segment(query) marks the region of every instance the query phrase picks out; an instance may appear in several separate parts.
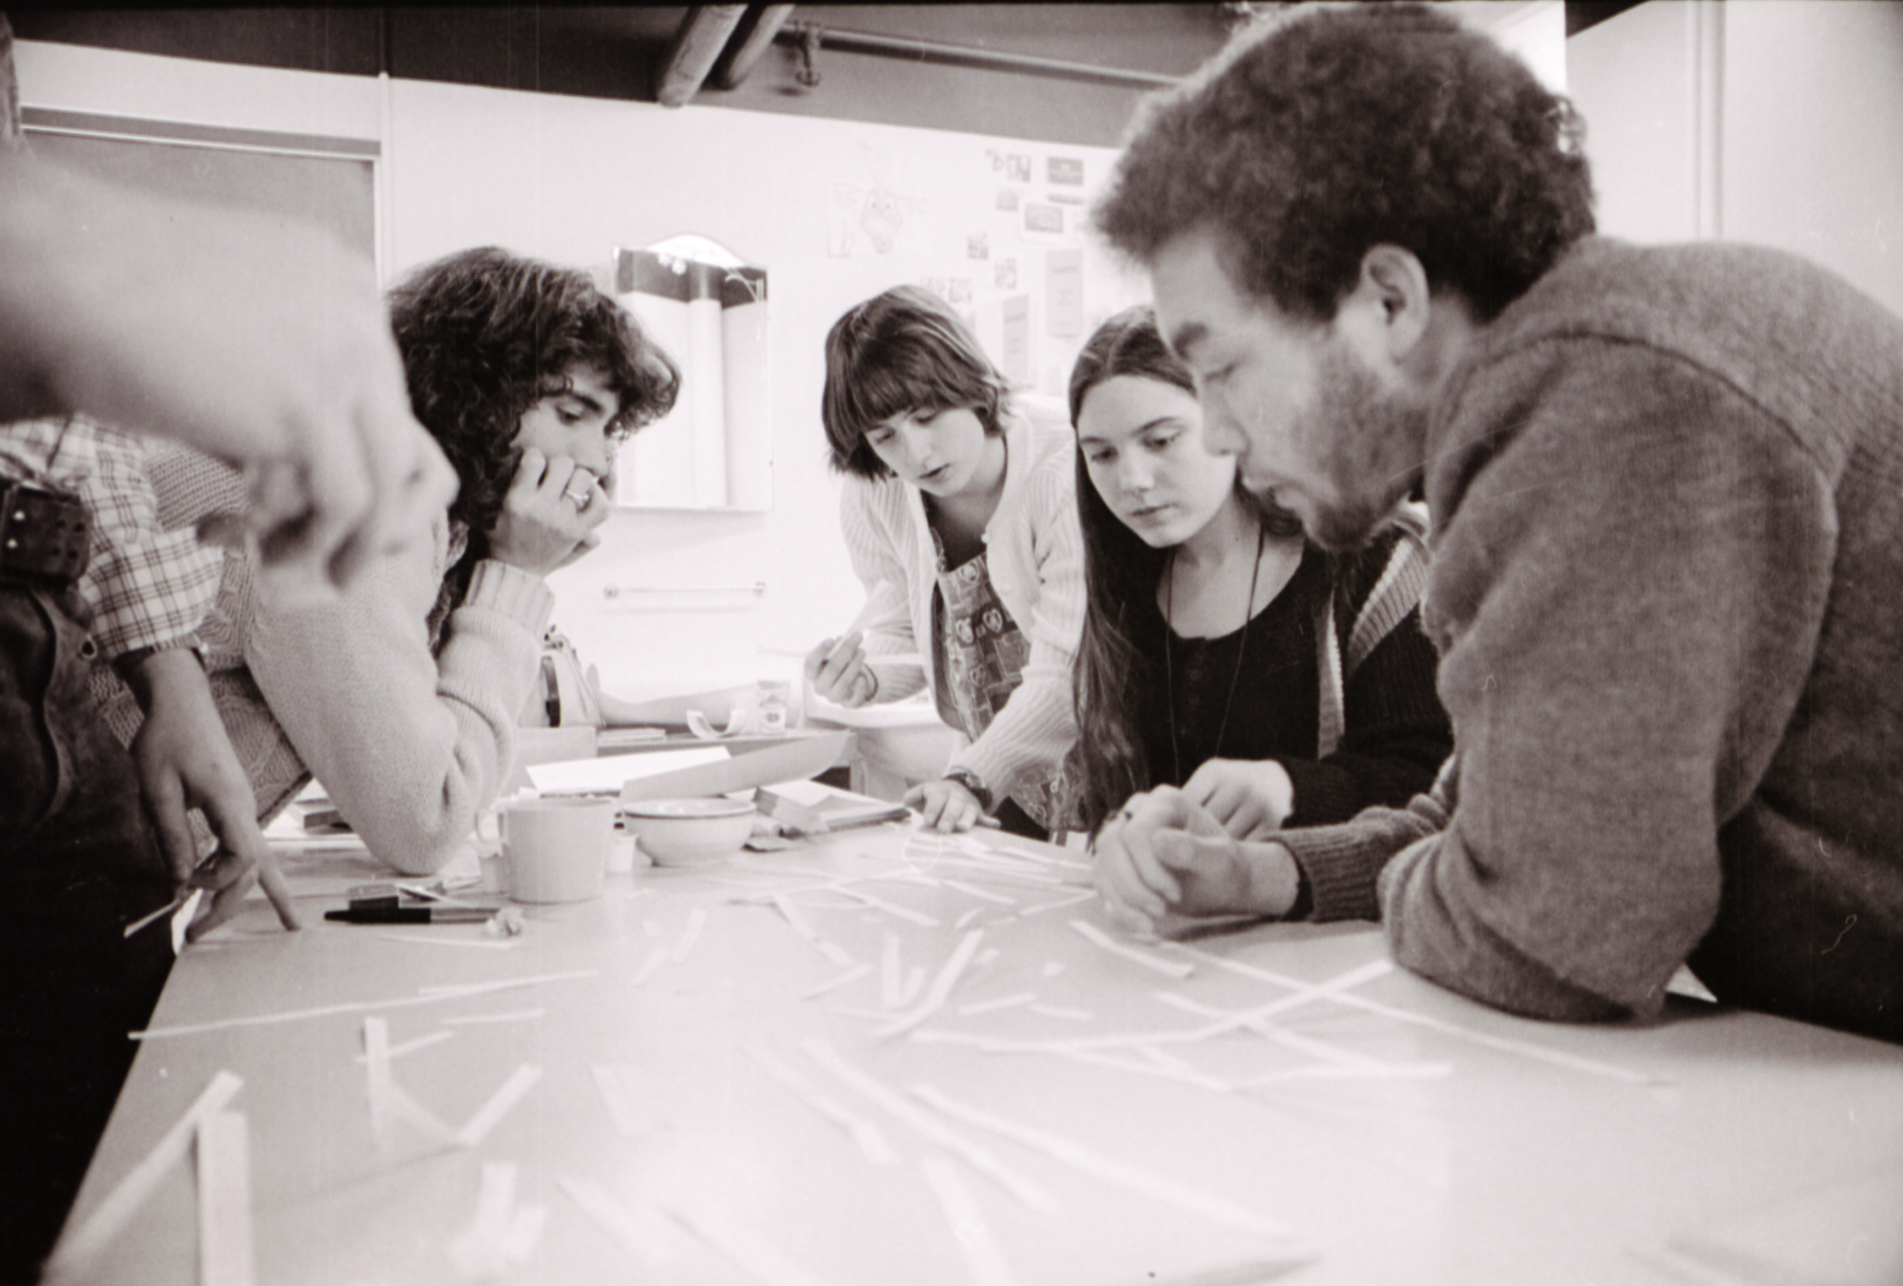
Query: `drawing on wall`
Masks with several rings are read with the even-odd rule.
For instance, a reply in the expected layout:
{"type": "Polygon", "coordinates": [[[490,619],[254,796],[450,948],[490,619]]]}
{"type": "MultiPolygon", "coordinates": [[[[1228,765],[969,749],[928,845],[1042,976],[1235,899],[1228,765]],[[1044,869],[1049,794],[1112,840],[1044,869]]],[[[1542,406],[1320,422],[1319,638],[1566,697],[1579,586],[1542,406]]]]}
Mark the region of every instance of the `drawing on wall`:
{"type": "Polygon", "coordinates": [[[968,233],[967,238],[967,258],[984,261],[990,257],[990,253],[988,233],[981,230],[968,233]]]}
{"type": "Polygon", "coordinates": [[[857,174],[838,176],[830,183],[827,217],[828,255],[839,258],[868,254],[888,255],[897,250],[923,203],[902,176],[888,151],[862,143],[858,152],[858,165],[850,166],[857,174]]]}
{"type": "Polygon", "coordinates": [[[994,262],[994,285],[1001,290],[1016,290],[1018,278],[1016,257],[1002,257],[994,262]]]}
{"type": "Polygon", "coordinates": [[[1013,153],[1007,156],[1006,174],[1009,179],[1016,182],[1030,182],[1032,177],[1032,159],[1029,155],[1013,153]]]}
{"type": "Polygon", "coordinates": [[[1020,193],[1015,189],[1006,187],[998,189],[996,196],[996,208],[1001,211],[1014,212],[1018,210],[1020,203],[1020,193]]]}

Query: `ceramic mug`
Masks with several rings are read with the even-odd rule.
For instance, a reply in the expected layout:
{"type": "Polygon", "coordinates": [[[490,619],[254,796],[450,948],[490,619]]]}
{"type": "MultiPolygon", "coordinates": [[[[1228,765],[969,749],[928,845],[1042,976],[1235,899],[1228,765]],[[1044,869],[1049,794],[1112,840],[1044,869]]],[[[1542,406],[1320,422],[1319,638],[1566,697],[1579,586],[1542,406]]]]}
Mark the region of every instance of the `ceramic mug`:
{"type": "Polygon", "coordinates": [[[560,798],[523,799],[509,803],[500,812],[502,843],[512,899],[527,903],[556,903],[588,900],[600,895],[612,843],[618,803],[614,798],[560,798]]]}

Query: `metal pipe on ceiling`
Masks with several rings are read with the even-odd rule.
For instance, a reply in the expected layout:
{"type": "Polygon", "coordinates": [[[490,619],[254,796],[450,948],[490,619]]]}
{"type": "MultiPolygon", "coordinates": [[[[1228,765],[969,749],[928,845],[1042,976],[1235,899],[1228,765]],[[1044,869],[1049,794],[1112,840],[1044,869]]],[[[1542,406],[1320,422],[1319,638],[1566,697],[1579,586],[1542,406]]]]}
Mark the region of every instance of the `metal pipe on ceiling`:
{"type": "Polygon", "coordinates": [[[675,37],[657,88],[657,101],[664,107],[677,108],[688,102],[700,88],[747,9],[746,4],[693,5],[675,37]]]}
{"type": "MultiPolygon", "coordinates": [[[[822,47],[843,52],[870,54],[944,65],[1042,76],[1137,89],[1170,88],[1180,83],[1180,77],[1025,54],[1003,52],[924,39],[825,27],[818,32],[822,47]]],[[[799,29],[783,29],[775,38],[784,43],[798,43],[810,25],[801,23],[799,29]]]]}
{"type": "Polygon", "coordinates": [[[738,88],[746,79],[796,7],[792,4],[770,4],[761,7],[754,15],[752,23],[739,38],[731,53],[717,69],[712,80],[713,86],[724,91],[738,88]]]}

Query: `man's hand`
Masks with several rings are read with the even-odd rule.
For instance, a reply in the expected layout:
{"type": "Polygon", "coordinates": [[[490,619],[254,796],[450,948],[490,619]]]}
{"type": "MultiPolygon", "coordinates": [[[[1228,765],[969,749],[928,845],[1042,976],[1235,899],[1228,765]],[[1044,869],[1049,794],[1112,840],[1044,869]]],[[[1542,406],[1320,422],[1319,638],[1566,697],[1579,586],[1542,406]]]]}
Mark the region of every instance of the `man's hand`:
{"type": "Polygon", "coordinates": [[[122,429],[173,438],[246,469],[252,504],[238,536],[256,540],[266,573],[280,597],[325,598],[376,555],[422,540],[455,493],[455,474],[411,412],[403,371],[371,263],[319,229],[248,212],[188,205],[104,184],[21,154],[0,155],[0,258],[9,268],[0,278],[0,420],[80,410],[122,429]]]}
{"type": "Polygon", "coordinates": [[[1276,760],[1244,760],[1208,759],[1194,771],[1182,788],[1183,795],[1214,817],[1230,837],[1240,840],[1259,839],[1275,833],[1293,810],[1293,784],[1285,768],[1276,760]]]}
{"type": "Polygon", "coordinates": [[[1242,842],[1229,835],[1215,817],[1177,788],[1165,786],[1133,797],[1097,835],[1094,866],[1097,886],[1110,921],[1139,936],[1154,936],[1159,922],[1172,915],[1205,916],[1223,914],[1284,915],[1294,905],[1299,891],[1299,874],[1289,851],[1278,843],[1242,842]]]}
{"type": "Polygon", "coordinates": [[[601,538],[597,530],[607,519],[611,503],[591,472],[566,456],[547,457],[539,448],[524,448],[494,530],[489,537],[489,556],[541,577],[572,562],[599,545],[601,538]]]}
{"type": "Polygon", "coordinates": [[[261,879],[285,929],[300,928],[290,894],[257,825],[254,794],[230,744],[199,661],[188,649],[157,651],[144,659],[130,678],[147,716],[132,748],[145,800],[173,875],[180,883],[215,891],[187,932],[193,942],[236,914],[245,897],[261,879]],[[220,841],[217,851],[201,865],[187,811],[194,806],[201,808],[220,841]]]}
{"type": "Polygon", "coordinates": [[[855,708],[868,704],[877,693],[877,679],[870,669],[867,655],[862,646],[862,632],[855,631],[839,639],[825,638],[806,655],[803,673],[816,694],[842,707],[855,708]]]}
{"type": "Polygon", "coordinates": [[[984,814],[979,799],[962,783],[949,779],[937,779],[914,786],[902,797],[904,805],[918,812],[922,827],[942,832],[961,832],[970,830],[984,814]]]}

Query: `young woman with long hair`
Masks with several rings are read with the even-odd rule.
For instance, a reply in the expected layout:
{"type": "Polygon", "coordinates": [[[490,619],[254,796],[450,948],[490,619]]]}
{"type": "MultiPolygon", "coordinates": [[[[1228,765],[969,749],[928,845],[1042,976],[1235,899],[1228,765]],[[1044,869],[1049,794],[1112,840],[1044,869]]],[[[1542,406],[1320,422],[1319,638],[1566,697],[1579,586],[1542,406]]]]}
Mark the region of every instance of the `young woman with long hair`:
{"type": "Polygon", "coordinates": [[[1075,822],[1094,834],[1135,794],[1160,785],[1180,786],[1239,839],[1283,827],[1337,822],[1372,804],[1398,805],[1429,786],[1452,746],[1451,726],[1434,693],[1435,654],[1420,629],[1418,603],[1426,579],[1422,530],[1406,518],[1355,554],[1331,555],[1305,540],[1298,520],[1262,505],[1237,486],[1236,457],[1207,452],[1193,377],[1160,337],[1151,309],[1142,305],[1112,317],[1088,340],[1073,369],[1068,398],[1076,436],[1076,487],[1085,551],[1088,609],[1073,682],[1079,734],[1066,768],[1075,822]]]}

